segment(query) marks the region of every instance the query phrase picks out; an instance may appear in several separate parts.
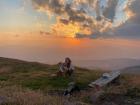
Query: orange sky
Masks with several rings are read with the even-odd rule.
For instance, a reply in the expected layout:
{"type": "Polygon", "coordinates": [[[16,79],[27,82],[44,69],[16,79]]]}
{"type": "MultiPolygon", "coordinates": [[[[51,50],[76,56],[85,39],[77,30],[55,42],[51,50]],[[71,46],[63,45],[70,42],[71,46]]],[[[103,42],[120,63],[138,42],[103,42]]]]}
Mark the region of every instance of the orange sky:
{"type": "Polygon", "coordinates": [[[140,58],[139,53],[140,55],[140,41],[138,40],[133,40],[113,39],[85,39],[65,38],[55,38],[46,36],[42,36],[35,34],[30,35],[26,34],[28,35],[21,35],[17,36],[13,35],[0,35],[0,56],[29,60],[39,61],[44,62],[50,63],[51,62],[55,62],[55,63],[63,59],[63,58],[68,56],[75,60],[76,60],[85,59],[83,60],[90,59],[101,59],[120,58],[140,58]]]}

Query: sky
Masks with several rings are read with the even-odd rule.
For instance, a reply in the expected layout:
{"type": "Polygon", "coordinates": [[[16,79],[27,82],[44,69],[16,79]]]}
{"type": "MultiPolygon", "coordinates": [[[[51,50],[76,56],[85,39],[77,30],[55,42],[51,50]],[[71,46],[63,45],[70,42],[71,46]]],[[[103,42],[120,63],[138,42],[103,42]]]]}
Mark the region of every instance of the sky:
{"type": "Polygon", "coordinates": [[[46,56],[50,59],[53,57],[59,59],[66,56],[69,56],[76,59],[91,59],[114,58],[129,58],[140,58],[140,49],[139,45],[140,37],[140,11],[139,13],[140,5],[140,0],[0,0],[0,42],[1,44],[0,49],[2,50],[0,56],[15,57],[25,59],[23,58],[28,58],[27,55],[31,56],[30,58],[35,58],[38,54],[38,58],[34,60],[43,58],[44,57],[39,58],[39,55],[46,56]],[[27,52],[26,54],[16,50],[21,47],[24,51],[29,45],[32,50],[39,52],[32,56],[32,52],[27,52]],[[16,52],[19,54],[12,55],[8,52],[16,52]],[[15,49],[9,50],[10,46],[12,48],[14,47],[15,49]],[[76,50],[84,52],[80,54],[76,50]],[[43,51],[46,54],[42,54],[43,51]]]}

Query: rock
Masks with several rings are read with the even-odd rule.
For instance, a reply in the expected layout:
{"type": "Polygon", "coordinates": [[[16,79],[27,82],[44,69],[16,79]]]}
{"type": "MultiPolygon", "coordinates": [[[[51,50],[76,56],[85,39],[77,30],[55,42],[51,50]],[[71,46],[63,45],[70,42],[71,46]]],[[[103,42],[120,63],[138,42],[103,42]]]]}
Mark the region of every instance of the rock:
{"type": "Polygon", "coordinates": [[[0,96],[0,104],[1,104],[5,103],[7,99],[5,98],[7,97],[0,96]]]}

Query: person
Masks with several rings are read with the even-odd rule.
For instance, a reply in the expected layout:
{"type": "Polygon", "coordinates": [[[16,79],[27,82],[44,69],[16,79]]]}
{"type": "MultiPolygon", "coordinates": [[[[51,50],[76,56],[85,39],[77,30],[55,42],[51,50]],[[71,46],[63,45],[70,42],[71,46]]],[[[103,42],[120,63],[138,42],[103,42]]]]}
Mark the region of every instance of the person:
{"type": "Polygon", "coordinates": [[[64,63],[60,62],[59,65],[59,70],[58,75],[63,76],[63,75],[67,76],[71,76],[73,74],[74,70],[74,65],[73,67],[71,59],[67,57],[66,59],[65,57],[65,62],[64,63]]]}
{"type": "Polygon", "coordinates": [[[76,92],[80,91],[80,89],[78,85],[76,84],[75,79],[74,71],[75,69],[73,65],[72,66],[72,62],[70,58],[68,57],[66,57],[64,63],[60,62],[59,65],[59,71],[60,75],[68,76],[71,78],[68,78],[72,81],[69,83],[68,82],[68,86],[64,92],[64,96],[71,95],[72,93],[78,91],[76,92]]]}
{"type": "Polygon", "coordinates": [[[59,71],[57,72],[57,76],[64,76],[65,75],[64,70],[64,63],[60,62],[58,63],[59,67],[59,71]]]}

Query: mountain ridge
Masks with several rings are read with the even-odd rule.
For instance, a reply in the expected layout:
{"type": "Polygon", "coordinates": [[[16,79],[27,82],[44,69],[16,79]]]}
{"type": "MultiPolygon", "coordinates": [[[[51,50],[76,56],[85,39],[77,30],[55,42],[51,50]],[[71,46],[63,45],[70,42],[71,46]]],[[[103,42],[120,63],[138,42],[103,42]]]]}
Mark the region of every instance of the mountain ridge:
{"type": "Polygon", "coordinates": [[[100,60],[86,60],[74,61],[75,65],[82,67],[85,67],[89,69],[97,68],[109,70],[118,70],[128,67],[140,65],[140,59],[123,58],[117,59],[119,58],[114,59],[116,58],[112,59],[108,59],[100,60]]]}

